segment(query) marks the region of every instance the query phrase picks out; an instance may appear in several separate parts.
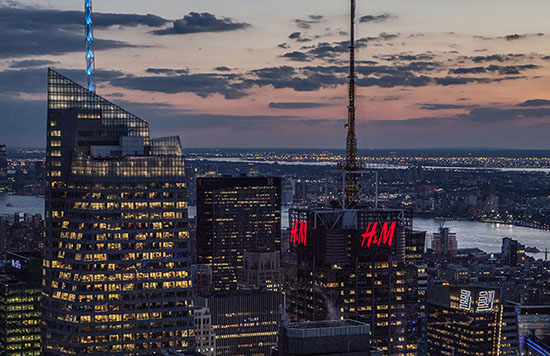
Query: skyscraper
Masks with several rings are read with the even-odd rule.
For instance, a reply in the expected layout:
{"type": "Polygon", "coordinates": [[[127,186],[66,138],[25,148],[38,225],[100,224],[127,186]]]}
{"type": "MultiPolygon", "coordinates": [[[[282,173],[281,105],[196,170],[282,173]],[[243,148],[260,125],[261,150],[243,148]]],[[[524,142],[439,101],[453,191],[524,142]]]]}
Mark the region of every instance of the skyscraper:
{"type": "Polygon", "coordinates": [[[245,252],[258,249],[264,251],[280,251],[281,221],[281,179],[277,177],[223,177],[219,178],[197,178],[197,263],[212,265],[214,289],[218,291],[237,289],[237,274],[243,267],[243,257],[245,252]]]}
{"type": "Polygon", "coordinates": [[[48,102],[46,182],[46,236],[44,249],[43,308],[44,338],[43,349],[45,355],[91,354],[96,355],[149,355],[165,350],[185,350],[193,339],[192,295],[184,161],[179,138],[151,139],[147,122],[129,113],[50,69],[48,73],[48,102]]]}

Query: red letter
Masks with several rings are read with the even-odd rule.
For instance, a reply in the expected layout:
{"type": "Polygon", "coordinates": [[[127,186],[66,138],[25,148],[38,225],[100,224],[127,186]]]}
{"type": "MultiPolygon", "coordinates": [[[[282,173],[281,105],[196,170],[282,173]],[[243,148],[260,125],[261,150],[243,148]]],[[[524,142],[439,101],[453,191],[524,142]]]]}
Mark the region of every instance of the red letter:
{"type": "Polygon", "coordinates": [[[375,222],[371,231],[371,224],[373,223],[369,223],[368,225],[365,233],[361,235],[363,238],[361,246],[363,247],[365,243],[365,239],[368,238],[367,245],[367,247],[370,247],[373,239],[376,235],[378,222],[375,222]]]}
{"type": "Polygon", "coordinates": [[[306,245],[307,233],[307,221],[301,221],[300,225],[299,238],[299,242],[305,246],[306,245]]]}
{"type": "Polygon", "coordinates": [[[380,245],[380,240],[383,240],[383,243],[386,244],[391,247],[392,246],[393,238],[395,232],[396,222],[392,222],[390,227],[388,231],[388,222],[385,222],[382,228],[379,239],[379,243],[380,245]]]}
{"type": "Polygon", "coordinates": [[[290,231],[290,239],[293,244],[296,244],[296,240],[298,236],[298,220],[294,220],[292,224],[292,228],[290,231]]]}

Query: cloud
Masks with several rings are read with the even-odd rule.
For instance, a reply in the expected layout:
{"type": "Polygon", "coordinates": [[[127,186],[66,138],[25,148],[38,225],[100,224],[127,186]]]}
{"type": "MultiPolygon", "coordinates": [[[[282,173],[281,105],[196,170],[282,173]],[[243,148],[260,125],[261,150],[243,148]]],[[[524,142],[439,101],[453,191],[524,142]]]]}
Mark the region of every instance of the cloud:
{"type": "Polygon", "coordinates": [[[39,67],[50,66],[59,63],[59,62],[48,60],[29,59],[31,60],[28,60],[12,61],[9,65],[10,68],[26,68],[39,67]]]}
{"type": "Polygon", "coordinates": [[[546,106],[550,106],[550,100],[544,99],[531,99],[517,105],[519,107],[535,107],[546,106]]]}
{"type": "Polygon", "coordinates": [[[306,19],[297,19],[296,18],[295,23],[298,28],[305,29],[311,29],[311,25],[313,24],[317,24],[323,22],[324,18],[324,16],[318,15],[311,15],[306,19]]]}
{"type": "Polygon", "coordinates": [[[398,17],[394,15],[389,13],[383,13],[385,14],[375,15],[367,15],[360,18],[359,22],[364,23],[380,23],[387,22],[388,20],[397,18],[398,17]]]}
{"type": "MultiPolygon", "coordinates": [[[[56,55],[73,52],[82,51],[84,47],[82,30],[84,13],[79,11],[71,11],[51,10],[38,8],[0,7],[0,43],[4,44],[0,49],[0,58],[20,57],[31,55],[42,55],[47,54],[56,55]]],[[[115,25],[128,26],[139,24],[153,24],[152,17],[145,15],[117,14],[109,14],[95,13],[94,18],[94,25],[101,28],[115,25]]],[[[125,42],[107,39],[95,38],[95,51],[136,46],[125,42]]]]}
{"type": "Polygon", "coordinates": [[[524,39],[531,37],[541,37],[545,35],[542,33],[538,33],[536,34],[513,34],[507,35],[503,37],[499,37],[508,41],[512,41],[524,39]]]}
{"type": "MultiPolygon", "coordinates": [[[[330,43],[326,42],[321,42],[311,48],[308,49],[307,54],[319,59],[333,60],[340,55],[349,52],[350,41],[339,41],[330,43]]],[[[367,37],[361,38],[356,41],[356,48],[360,49],[366,47],[368,44],[373,43],[388,42],[400,37],[396,34],[381,33],[375,37],[367,37]]]]}
{"type": "Polygon", "coordinates": [[[190,70],[186,69],[180,69],[160,68],[147,68],[145,73],[160,74],[172,75],[179,74],[188,74],[190,70]]]}
{"type": "Polygon", "coordinates": [[[501,75],[518,75],[522,72],[526,70],[537,69],[541,67],[531,64],[526,65],[508,66],[490,65],[487,67],[458,68],[456,69],[450,70],[450,73],[459,75],[468,74],[478,74],[490,72],[497,72],[501,75]]]}
{"type": "Polygon", "coordinates": [[[328,106],[330,105],[326,103],[306,102],[271,102],[269,105],[270,108],[277,109],[303,109],[316,108],[328,106]]]}
{"type": "Polygon", "coordinates": [[[210,32],[223,32],[239,30],[243,30],[249,28],[251,24],[236,22],[230,18],[218,18],[214,15],[206,12],[204,13],[190,12],[189,14],[180,19],[174,21],[171,28],[152,31],[153,34],[158,35],[188,34],[210,32]]]}
{"type": "Polygon", "coordinates": [[[441,110],[462,109],[468,109],[473,107],[470,105],[465,105],[445,104],[422,104],[421,103],[420,108],[424,110],[436,111],[441,110]]]}
{"type": "Polygon", "coordinates": [[[232,71],[231,69],[225,66],[219,66],[213,69],[216,71],[224,72],[228,72],[232,71]]]}
{"type": "Polygon", "coordinates": [[[469,59],[476,63],[489,62],[499,62],[516,61],[525,57],[525,55],[523,54],[492,54],[494,55],[483,56],[465,57],[465,59],[469,59]]]}
{"type": "Polygon", "coordinates": [[[290,34],[288,38],[291,39],[295,40],[297,42],[310,42],[311,40],[311,39],[304,37],[303,37],[301,32],[294,32],[290,34]]]}
{"type": "Polygon", "coordinates": [[[288,52],[281,56],[283,57],[294,61],[305,62],[310,61],[310,60],[307,54],[297,51],[292,51],[294,52],[288,52]]]}

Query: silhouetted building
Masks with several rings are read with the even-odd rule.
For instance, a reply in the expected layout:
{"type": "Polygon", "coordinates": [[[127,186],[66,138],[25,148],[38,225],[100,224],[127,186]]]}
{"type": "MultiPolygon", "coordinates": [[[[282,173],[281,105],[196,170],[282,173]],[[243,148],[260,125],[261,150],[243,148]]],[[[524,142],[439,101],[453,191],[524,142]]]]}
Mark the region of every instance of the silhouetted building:
{"type": "Polygon", "coordinates": [[[383,356],[383,351],[371,347],[370,342],[370,325],[352,320],[330,320],[328,321],[321,321],[294,323],[288,323],[283,321],[280,331],[278,346],[273,351],[272,356],[383,356]]]}
{"type": "Polygon", "coordinates": [[[216,356],[245,356],[268,355],[272,347],[276,346],[278,329],[280,318],[279,310],[284,304],[284,296],[280,293],[268,291],[252,290],[238,290],[240,291],[219,292],[203,297],[198,297],[199,300],[203,298],[207,300],[207,304],[210,310],[212,322],[216,336],[216,356]]]}
{"type": "Polygon", "coordinates": [[[264,289],[281,292],[283,285],[283,272],[281,268],[281,253],[278,251],[267,251],[263,252],[244,252],[244,267],[238,271],[238,282],[239,288],[264,289]]]}
{"type": "Polygon", "coordinates": [[[193,265],[192,267],[193,289],[195,294],[199,295],[213,292],[213,276],[212,267],[209,265],[193,265]]]}
{"type": "Polygon", "coordinates": [[[184,351],[193,341],[192,294],[184,160],[179,138],[150,139],[148,123],[53,71],[48,71],[48,90],[46,216],[46,236],[44,250],[43,302],[44,312],[44,355],[92,354],[97,355],[142,355],[159,354],[165,350],[184,351]]]}
{"type": "Polygon", "coordinates": [[[433,237],[431,247],[435,254],[440,254],[446,257],[456,257],[457,253],[457,246],[456,233],[451,233],[449,228],[440,227],[438,233],[433,233],[433,237]]]}
{"type": "Polygon", "coordinates": [[[41,325],[42,307],[41,302],[42,296],[41,289],[42,261],[39,252],[35,253],[7,254],[7,260],[9,264],[0,275],[0,355],[20,355],[37,356],[41,355],[41,325]]]}
{"type": "Polygon", "coordinates": [[[508,237],[504,237],[502,241],[501,260],[502,264],[514,267],[522,264],[525,260],[525,246],[519,242],[508,237]]]}
{"type": "Polygon", "coordinates": [[[417,335],[407,333],[409,322],[417,322],[418,286],[418,270],[414,265],[405,263],[405,236],[412,231],[412,212],[400,210],[362,208],[352,209],[313,209],[291,209],[289,213],[291,230],[290,237],[292,248],[296,254],[296,260],[285,265],[285,287],[288,314],[292,321],[313,321],[343,319],[353,319],[371,325],[371,343],[390,355],[416,355],[417,335]]]}
{"type": "Polygon", "coordinates": [[[269,251],[280,251],[281,221],[281,178],[273,177],[244,177],[197,178],[197,263],[212,265],[214,289],[218,291],[237,289],[237,274],[243,267],[244,252],[260,249],[265,249],[269,251]]]}
{"type": "Polygon", "coordinates": [[[427,356],[453,355],[457,356],[476,355],[482,356],[497,355],[507,355],[514,356],[519,355],[519,339],[517,330],[517,317],[513,308],[505,308],[500,299],[500,289],[496,288],[477,286],[463,286],[435,285],[428,288],[428,302],[427,309],[428,315],[427,338],[427,356]]]}

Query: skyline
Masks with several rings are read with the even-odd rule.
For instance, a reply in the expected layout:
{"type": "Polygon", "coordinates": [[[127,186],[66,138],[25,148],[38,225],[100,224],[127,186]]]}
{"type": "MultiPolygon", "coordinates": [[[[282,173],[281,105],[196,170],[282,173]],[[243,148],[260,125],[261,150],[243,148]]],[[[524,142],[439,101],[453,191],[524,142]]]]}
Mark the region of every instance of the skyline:
{"type": "MultiPolygon", "coordinates": [[[[348,1],[255,2],[177,1],[160,1],[155,4],[137,4],[124,0],[115,3],[97,0],[94,4],[97,93],[122,106],[161,129],[152,133],[154,137],[179,133],[184,147],[264,147],[345,148],[347,37],[348,1]]],[[[404,2],[358,1],[357,92],[358,145],[360,149],[408,148],[487,147],[549,149],[550,120],[550,101],[545,93],[550,87],[547,64],[550,58],[545,51],[549,30],[543,15],[550,5],[531,2],[520,7],[509,1],[485,1],[482,5],[467,1],[456,4],[443,4],[431,1],[404,2]]],[[[0,104],[3,108],[0,130],[5,133],[5,143],[13,147],[44,146],[46,67],[50,66],[81,84],[85,84],[84,4],[64,1],[41,1],[39,8],[34,1],[0,1],[0,37],[9,45],[0,49],[0,104]]]]}

